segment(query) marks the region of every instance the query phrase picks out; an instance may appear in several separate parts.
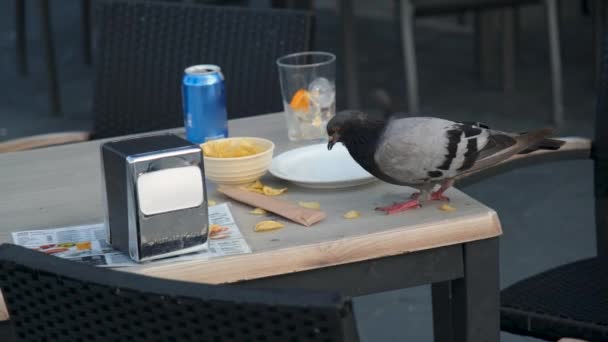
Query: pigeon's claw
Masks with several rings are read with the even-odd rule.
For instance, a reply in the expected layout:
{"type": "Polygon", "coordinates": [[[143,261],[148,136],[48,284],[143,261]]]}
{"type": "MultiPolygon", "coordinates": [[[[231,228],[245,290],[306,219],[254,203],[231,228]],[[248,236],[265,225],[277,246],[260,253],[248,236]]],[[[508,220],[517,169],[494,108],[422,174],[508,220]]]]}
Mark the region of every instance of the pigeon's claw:
{"type": "MultiPolygon", "coordinates": [[[[438,201],[449,201],[449,197],[445,196],[442,192],[437,191],[430,194],[427,200],[438,201]]],[[[413,193],[410,197],[412,199],[419,199],[420,197],[420,192],[415,192],[417,193],[413,193]]]]}
{"type": "Polygon", "coordinates": [[[442,193],[444,192],[435,191],[437,192],[433,192],[430,197],[430,200],[439,201],[450,201],[449,197],[446,196],[442,193]]]}
{"type": "Polygon", "coordinates": [[[421,205],[418,199],[411,199],[409,200],[401,203],[397,203],[393,205],[384,207],[379,207],[374,210],[380,211],[384,211],[388,215],[397,213],[408,210],[413,209],[419,208],[421,205]]]}

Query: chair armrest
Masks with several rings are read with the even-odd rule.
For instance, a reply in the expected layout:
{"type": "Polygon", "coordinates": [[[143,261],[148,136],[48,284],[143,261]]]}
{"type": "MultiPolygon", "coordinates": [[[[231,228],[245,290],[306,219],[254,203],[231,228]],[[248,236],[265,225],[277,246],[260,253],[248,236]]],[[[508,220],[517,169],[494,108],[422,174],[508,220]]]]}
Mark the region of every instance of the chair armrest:
{"type": "Polygon", "coordinates": [[[10,319],[10,317],[3,298],[2,292],[0,290],[0,324],[2,321],[6,321],[10,319]]]}
{"type": "Polygon", "coordinates": [[[0,143],[0,153],[20,151],[49,146],[63,144],[86,141],[90,138],[92,132],[84,131],[74,131],[72,132],[65,132],[36,135],[23,138],[14,139],[3,142],[0,143]]]}
{"type": "Polygon", "coordinates": [[[467,185],[478,181],[484,178],[509,171],[513,169],[552,161],[565,160],[590,159],[592,141],[590,139],[577,137],[560,137],[562,138],[555,138],[566,142],[559,150],[539,150],[526,154],[518,154],[492,167],[482,170],[463,175],[462,178],[457,178],[458,185],[467,185]]]}

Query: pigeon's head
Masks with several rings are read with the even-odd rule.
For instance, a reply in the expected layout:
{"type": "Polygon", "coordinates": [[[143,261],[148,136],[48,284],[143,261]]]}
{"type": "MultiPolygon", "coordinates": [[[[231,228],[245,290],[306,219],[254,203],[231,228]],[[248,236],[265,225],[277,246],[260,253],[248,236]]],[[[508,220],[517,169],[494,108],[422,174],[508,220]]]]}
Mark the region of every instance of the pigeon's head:
{"type": "Polygon", "coordinates": [[[348,141],[351,141],[362,134],[364,134],[370,127],[377,126],[378,120],[370,117],[368,114],[360,111],[352,110],[347,110],[336,113],[335,116],[327,123],[327,133],[329,138],[328,145],[328,150],[331,150],[336,143],[340,142],[344,143],[348,141]]]}

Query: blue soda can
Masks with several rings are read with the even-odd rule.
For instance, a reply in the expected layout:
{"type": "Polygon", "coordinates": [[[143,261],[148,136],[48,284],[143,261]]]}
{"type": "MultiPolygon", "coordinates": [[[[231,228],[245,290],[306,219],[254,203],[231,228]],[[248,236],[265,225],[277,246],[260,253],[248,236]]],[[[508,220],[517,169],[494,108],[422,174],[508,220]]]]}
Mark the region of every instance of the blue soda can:
{"type": "Polygon", "coordinates": [[[185,69],[182,90],[184,117],[184,121],[186,132],[186,137],[190,142],[198,144],[203,143],[210,140],[228,137],[226,102],[224,80],[220,67],[215,65],[195,65],[185,69]]]}

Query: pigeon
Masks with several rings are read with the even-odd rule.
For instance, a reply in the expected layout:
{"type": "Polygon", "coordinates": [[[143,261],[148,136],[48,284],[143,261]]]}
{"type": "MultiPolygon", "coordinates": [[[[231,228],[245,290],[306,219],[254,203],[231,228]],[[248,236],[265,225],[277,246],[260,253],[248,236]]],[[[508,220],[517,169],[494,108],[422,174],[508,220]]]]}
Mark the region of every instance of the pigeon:
{"type": "Polygon", "coordinates": [[[427,201],[449,200],[443,193],[454,184],[455,179],[470,173],[485,169],[503,161],[516,154],[527,153],[540,149],[559,149],[565,142],[548,138],[553,132],[553,128],[545,128],[523,133],[511,133],[490,129],[487,125],[471,122],[458,122],[432,117],[403,117],[398,115],[375,117],[361,111],[348,110],[337,113],[327,124],[328,146],[329,151],[337,143],[342,143],[356,162],[364,169],[377,178],[388,183],[415,188],[420,190],[406,201],[375,209],[391,214],[420,207],[427,201]]]}

